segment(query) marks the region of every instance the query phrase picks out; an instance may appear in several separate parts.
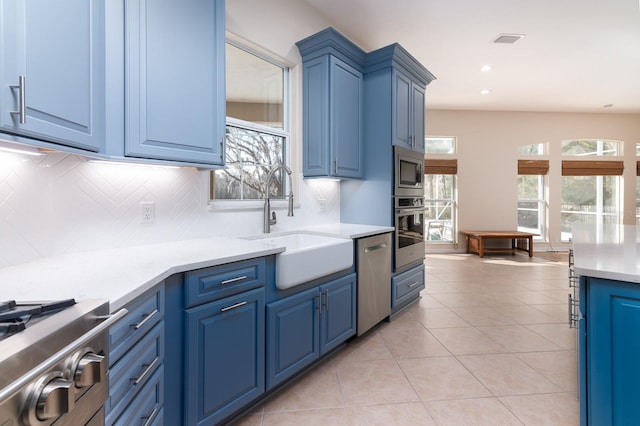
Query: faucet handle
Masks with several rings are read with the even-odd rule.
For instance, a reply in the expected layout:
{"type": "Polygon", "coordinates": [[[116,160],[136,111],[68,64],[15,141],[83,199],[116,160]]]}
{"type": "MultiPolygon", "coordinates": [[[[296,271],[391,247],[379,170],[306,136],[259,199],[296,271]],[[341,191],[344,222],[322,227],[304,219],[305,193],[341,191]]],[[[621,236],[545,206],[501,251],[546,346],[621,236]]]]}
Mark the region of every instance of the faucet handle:
{"type": "Polygon", "coordinates": [[[276,212],[274,211],[272,211],[272,217],[269,222],[270,222],[270,225],[275,225],[277,223],[276,212]]]}

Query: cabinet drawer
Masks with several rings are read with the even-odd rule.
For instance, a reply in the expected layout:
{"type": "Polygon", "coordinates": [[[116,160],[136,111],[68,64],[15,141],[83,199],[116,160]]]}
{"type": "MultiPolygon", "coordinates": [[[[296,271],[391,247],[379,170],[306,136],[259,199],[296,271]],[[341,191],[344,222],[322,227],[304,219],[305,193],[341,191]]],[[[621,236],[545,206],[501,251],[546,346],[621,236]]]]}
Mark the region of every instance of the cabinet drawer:
{"type": "Polygon", "coordinates": [[[392,291],[391,304],[393,308],[400,306],[407,301],[412,299],[418,293],[425,288],[424,265],[421,265],[416,268],[401,274],[392,278],[392,291]]]}
{"type": "Polygon", "coordinates": [[[114,365],[120,358],[156,324],[164,317],[164,286],[162,285],[152,294],[144,297],[127,306],[129,312],[124,318],[111,328],[109,333],[110,345],[110,365],[114,365]]]}
{"type": "Polygon", "coordinates": [[[117,417],[136,396],[148,381],[152,375],[162,364],[164,360],[164,320],[153,328],[144,339],[135,346],[112,367],[109,372],[109,395],[105,405],[107,413],[107,418],[117,417]]]}
{"type": "Polygon", "coordinates": [[[257,287],[264,286],[266,277],[266,262],[264,258],[259,258],[189,272],[185,274],[185,301],[186,307],[190,307],[225,297],[231,296],[257,287]]]}
{"type": "Polygon", "coordinates": [[[159,426],[164,424],[164,414],[163,410],[164,394],[164,382],[163,378],[165,369],[161,366],[153,375],[145,386],[137,399],[131,403],[114,423],[107,422],[107,425],[122,426],[159,426]]]}

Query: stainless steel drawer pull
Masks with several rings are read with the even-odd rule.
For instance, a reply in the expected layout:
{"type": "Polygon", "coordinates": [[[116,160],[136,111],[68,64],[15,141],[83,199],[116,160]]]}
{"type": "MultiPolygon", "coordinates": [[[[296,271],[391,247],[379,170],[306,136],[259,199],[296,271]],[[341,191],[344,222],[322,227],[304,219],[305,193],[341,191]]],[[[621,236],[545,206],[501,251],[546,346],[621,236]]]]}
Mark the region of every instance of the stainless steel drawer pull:
{"type": "Polygon", "coordinates": [[[410,289],[415,287],[419,285],[421,283],[419,282],[414,282],[408,286],[410,289]]]}
{"type": "Polygon", "coordinates": [[[386,243],[383,243],[376,245],[365,248],[365,253],[369,253],[377,250],[386,248],[387,246],[387,244],[386,243]]]}
{"type": "Polygon", "coordinates": [[[143,416],[142,415],[141,420],[145,420],[145,421],[142,426],[147,426],[151,425],[157,415],[159,411],[158,407],[154,407],[153,411],[147,416],[143,416]]]}
{"type": "Polygon", "coordinates": [[[238,308],[247,304],[246,300],[227,307],[223,308],[220,309],[220,312],[225,312],[238,308]]]}
{"type": "Polygon", "coordinates": [[[158,309],[154,309],[153,311],[147,314],[143,315],[144,318],[140,322],[135,324],[131,324],[131,327],[137,330],[144,326],[149,320],[157,314],[159,313],[158,309]]]}
{"type": "Polygon", "coordinates": [[[149,364],[144,364],[141,366],[145,367],[144,371],[136,378],[131,378],[132,381],[134,386],[139,384],[147,375],[151,371],[152,371],[155,366],[159,361],[159,357],[155,357],[153,361],[149,364]]]}
{"type": "Polygon", "coordinates": [[[220,283],[222,285],[232,284],[233,283],[244,280],[248,278],[246,275],[245,275],[234,278],[225,280],[220,283]]]}
{"type": "Polygon", "coordinates": [[[26,124],[26,101],[25,80],[25,76],[19,75],[19,80],[17,85],[10,85],[11,89],[18,89],[18,111],[11,111],[10,113],[13,115],[18,115],[20,124],[26,124]]]}

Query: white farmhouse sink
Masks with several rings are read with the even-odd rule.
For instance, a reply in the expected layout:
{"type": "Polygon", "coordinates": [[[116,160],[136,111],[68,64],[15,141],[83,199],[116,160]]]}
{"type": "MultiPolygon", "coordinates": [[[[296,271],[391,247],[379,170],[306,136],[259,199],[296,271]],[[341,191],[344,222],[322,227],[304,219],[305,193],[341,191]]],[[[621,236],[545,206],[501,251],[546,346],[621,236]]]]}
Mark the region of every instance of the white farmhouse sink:
{"type": "Polygon", "coordinates": [[[353,266],[353,241],[349,239],[339,238],[303,233],[293,233],[279,236],[266,235],[252,238],[267,243],[286,247],[285,251],[276,255],[276,288],[283,290],[345,269],[353,266]]]}

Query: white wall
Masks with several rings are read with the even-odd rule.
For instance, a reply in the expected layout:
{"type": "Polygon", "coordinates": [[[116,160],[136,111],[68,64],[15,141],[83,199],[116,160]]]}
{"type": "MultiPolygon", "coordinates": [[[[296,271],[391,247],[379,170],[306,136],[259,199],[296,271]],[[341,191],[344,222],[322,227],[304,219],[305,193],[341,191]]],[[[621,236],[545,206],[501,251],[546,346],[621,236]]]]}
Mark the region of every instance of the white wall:
{"type": "MultiPolygon", "coordinates": [[[[636,158],[635,153],[635,143],[640,143],[640,114],[599,114],[467,111],[428,109],[426,113],[426,134],[434,136],[456,136],[458,141],[458,229],[488,230],[495,229],[517,229],[517,148],[522,145],[549,142],[550,154],[546,158],[550,159],[549,194],[550,208],[560,205],[561,171],[560,141],[579,138],[620,140],[625,142],[624,204],[633,208],[625,208],[624,223],[629,224],[635,223],[636,158]]],[[[560,233],[560,217],[550,217],[548,226],[551,237],[560,233]]]]}
{"type": "MultiPolygon", "coordinates": [[[[154,168],[126,165],[110,165],[90,163],[80,156],[57,153],[36,157],[0,153],[0,267],[21,263],[40,257],[81,251],[202,237],[257,234],[262,232],[262,208],[246,211],[227,211],[211,210],[208,206],[208,174],[191,168],[154,168]],[[140,224],[139,201],[155,202],[156,218],[154,224],[140,224]]],[[[227,1],[227,30],[278,55],[290,64],[292,72],[292,147],[294,174],[297,181],[296,200],[299,204],[292,219],[286,216],[286,210],[278,210],[278,224],[272,230],[339,221],[339,183],[328,181],[306,181],[301,178],[300,162],[301,124],[300,100],[301,96],[300,59],[295,42],[329,26],[327,22],[302,2],[287,0],[260,2],[245,0],[227,1]],[[326,200],[325,212],[319,212],[318,198],[326,200]]]]}

